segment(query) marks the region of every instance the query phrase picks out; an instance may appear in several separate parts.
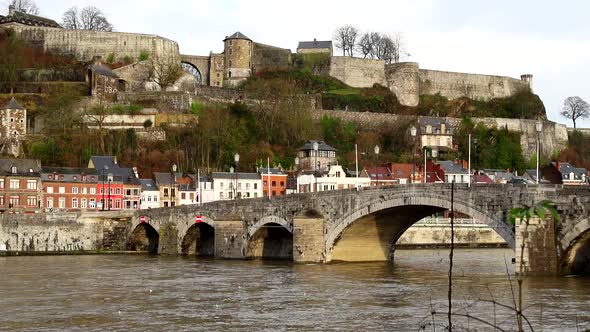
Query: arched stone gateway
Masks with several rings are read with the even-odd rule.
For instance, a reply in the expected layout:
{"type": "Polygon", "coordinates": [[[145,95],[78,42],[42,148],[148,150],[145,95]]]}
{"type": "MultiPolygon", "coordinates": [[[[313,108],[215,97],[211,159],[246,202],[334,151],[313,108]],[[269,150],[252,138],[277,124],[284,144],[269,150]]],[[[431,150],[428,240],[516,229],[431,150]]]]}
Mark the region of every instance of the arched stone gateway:
{"type": "Polygon", "coordinates": [[[189,227],[182,241],[181,248],[181,254],[191,256],[193,255],[207,257],[211,257],[215,255],[215,229],[209,224],[201,222],[202,223],[196,223],[189,227]]]}
{"type": "MultiPolygon", "coordinates": [[[[339,260],[362,261],[393,259],[394,244],[404,231],[419,220],[440,211],[450,210],[451,206],[450,197],[425,194],[418,196],[410,196],[404,195],[394,196],[387,199],[380,199],[368,202],[342,218],[336,221],[332,228],[327,229],[325,240],[326,261],[339,260]]],[[[511,228],[501,220],[494,217],[472,204],[455,199],[454,204],[454,210],[470,216],[475,219],[490,226],[513,248],[515,243],[514,234],[511,228]]]]}
{"type": "Polygon", "coordinates": [[[560,272],[567,274],[590,274],[590,219],[586,218],[578,222],[565,233],[559,243],[561,243],[561,253],[560,272]]]}
{"type": "Polygon", "coordinates": [[[140,251],[147,252],[151,254],[158,254],[159,236],[158,232],[148,223],[139,223],[134,229],[129,238],[127,242],[127,250],[132,251],[140,251]]]}
{"type": "Polygon", "coordinates": [[[201,72],[198,67],[189,62],[183,62],[185,61],[181,62],[181,66],[183,70],[193,76],[198,84],[202,84],[203,82],[203,76],[201,72]]]}
{"type": "Polygon", "coordinates": [[[286,228],[285,226],[278,223],[270,222],[257,227],[255,232],[249,238],[246,256],[248,258],[277,259],[293,259],[293,236],[292,231],[286,228]]]}

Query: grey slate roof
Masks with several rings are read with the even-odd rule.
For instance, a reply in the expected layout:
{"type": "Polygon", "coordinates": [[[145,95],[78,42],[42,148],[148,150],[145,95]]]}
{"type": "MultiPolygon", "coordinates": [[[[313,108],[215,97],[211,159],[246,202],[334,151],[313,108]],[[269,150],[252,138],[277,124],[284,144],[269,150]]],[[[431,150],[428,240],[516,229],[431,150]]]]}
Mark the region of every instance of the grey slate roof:
{"type": "Polygon", "coordinates": [[[452,130],[451,125],[447,122],[445,118],[435,117],[425,116],[421,116],[419,119],[419,125],[424,134],[425,132],[426,126],[430,125],[431,127],[435,128],[440,129],[442,124],[444,123],[447,130],[452,130]]]}
{"type": "Polygon", "coordinates": [[[564,162],[560,162],[559,165],[559,171],[561,172],[563,179],[569,179],[569,175],[570,173],[574,173],[574,179],[577,180],[581,180],[583,174],[587,174],[587,170],[584,168],[579,168],[573,167],[570,163],[564,162]]]}
{"type": "Polygon", "coordinates": [[[314,39],[313,41],[300,41],[297,48],[300,49],[315,49],[332,48],[332,41],[318,41],[314,39]]]}
{"type": "Polygon", "coordinates": [[[250,41],[252,40],[240,32],[238,31],[233,34],[229,36],[226,36],[224,40],[235,39],[241,39],[250,40],[250,41]]]}
{"type": "Polygon", "coordinates": [[[97,170],[89,168],[60,167],[42,167],[41,176],[42,181],[72,182],[97,183],[98,181],[97,170]],[[55,174],[63,175],[63,179],[61,178],[54,177],[55,174]],[[87,175],[86,181],[82,181],[82,175],[87,175]],[[51,180],[48,176],[52,175],[51,180]],[[74,180],[74,176],[77,178],[74,180]]]}
{"type": "Polygon", "coordinates": [[[117,168],[119,167],[117,163],[115,161],[115,157],[113,156],[91,156],[90,160],[94,166],[94,168],[98,170],[107,169],[117,168]]]}
{"type": "Polygon", "coordinates": [[[450,174],[468,174],[468,170],[463,168],[462,164],[460,163],[455,163],[454,161],[448,160],[446,161],[438,161],[438,162],[441,166],[444,172],[450,174]]]}
{"type": "Polygon", "coordinates": [[[87,67],[92,70],[96,73],[104,76],[113,77],[117,78],[118,76],[109,68],[103,65],[95,64],[91,65],[87,67]]]}
{"type": "Polygon", "coordinates": [[[152,179],[139,179],[139,180],[141,184],[141,190],[144,191],[159,191],[159,189],[154,180],[152,179]]]}
{"type": "Polygon", "coordinates": [[[47,27],[62,28],[59,24],[53,20],[46,18],[17,11],[16,10],[11,14],[4,16],[0,15],[0,24],[5,23],[9,23],[13,22],[31,26],[40,26],[47,27]]]}
{"type": "MultiPolygon", "coordinates": [[[[318,142],[318,151],[336,151],[338,150],[328,145],[323,141],[316,141],[318,142]]],[[[306,151],[313,150],[313,143],[316,142],[315,140],[310,140],[304,144],[301,148],[298,149],[301,151],[306,151]]]]}
{"type": "Polygon", "coordinates": [[[41,165],[39,160],[31,159],[0,159],[0,176],[20,176],[35,177],[39,177],[41,172],[41,165]],[[16,172],[11,171],[13,167],[16,167],[16,172]]]}
{"type": "MultiPolygon", "coordinates": [[[[213,172],[212,175],[213,180],[218,179],[236,179],[236,173],[234,172],[213,172]]],[[[240,179],[248,180],[248,179],[252,180],[256,180],[260,179],[260,175],[257,173],[244,173],[238,172],[237,174],[237,178],[240,179]]]]}
{"type": "Polygon", "coordinates": [[[18,103],[15,99],[14,96],[8,103],[7,105],[1,108],[2,110],[7,109],[15,109],[19,110],[26,109],[18,103]]]}

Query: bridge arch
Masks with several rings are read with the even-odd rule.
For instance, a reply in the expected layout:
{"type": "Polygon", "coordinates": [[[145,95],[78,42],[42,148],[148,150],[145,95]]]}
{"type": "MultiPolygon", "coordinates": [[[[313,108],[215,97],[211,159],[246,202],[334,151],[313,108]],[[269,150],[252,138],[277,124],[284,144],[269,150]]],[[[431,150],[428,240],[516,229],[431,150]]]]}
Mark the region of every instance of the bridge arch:
{"type": "Polygon", "coordinates": [[[181,242],[181,254],[186,255],[206,256],[211,257],[215,255],[215,228],[211,225],[205,222],[198,223],[195,223],[186,230],[181,242]]]}
{"type": "Polygon", "coordinates": [[[585,218],[575,223],[575,226],[566,228],[568,230],[562,235],[557,235],[556,237],[558,242],[557,246],[561,254],[560,257],[559,267],[562,273],[573,274],[590,274],[590,218],[585,218]]]}
{"type": "Polygon", "coordinates": [[[268,216],[261,219],[253,225],[248,228],[248,241],[246,247],[246,258],[275,259],[284,259],[293,260],[293,237],[292,224],[281,218],[273,216],[268,216]]]}
{"type": "Polygon", "coordinates": [[[152,225],[145,223],[140,223],[135,226],[128,239],[126,245],[126,249],[130,251],[146,251],[151,254],[158,254],[159,238],[159,233],[152,225]]]}
{"type": "Polygon", "coordinates": [[[262,227],[267,224],[272,223],[277,224],[282,226],[286,229],[291,233],[293,232],[292,223],[289,222],[283,218],[275,216],[265,216],[253,224],[248,227],[248,238],[250,238],[262,227]]]}
{"type": "MultiPolygon", "coordinates": [[[[386,198],[381,197],[370,201],[348,214],[341,218],[331,227],[327,231],[325,238],[325,250],[327,257],[326,261],[330,261],[336,243],[344,233],[346,229],[357,221],[367,217],[381,213],[386,214],[414,207],[418,207],[414,213],[416,214],[423,213],[425,217],[436,211],[451,210],[451,204],[450,197],[425,193],[420,193],[420,195],[409,195],[406,193],[386,198]],[[432,210],[424,210],[424,207],[430,207],[432,210]]],[[[505,240],[509,247],[514,249],[515,245],[515,239],[513,230],[500,218],[485,212],[485,210],[474,205],[455,198],[454,203],[454,210],[470,216],[488,225],[492,228],[505,240]]],[[[407,228],[422,218],[423,217],[413,220],[402,226],[399,233],[396,233],[391,245],[393,246],[395,242],[407,228]]]]}
{"type": "Polygon", "coordinates": [[[193,76],[198,84],[203,84],[203,75],[201,70],[194,64],[190,62],[186,61],[181,61],[181,66],[183,70],[193,76]]]}

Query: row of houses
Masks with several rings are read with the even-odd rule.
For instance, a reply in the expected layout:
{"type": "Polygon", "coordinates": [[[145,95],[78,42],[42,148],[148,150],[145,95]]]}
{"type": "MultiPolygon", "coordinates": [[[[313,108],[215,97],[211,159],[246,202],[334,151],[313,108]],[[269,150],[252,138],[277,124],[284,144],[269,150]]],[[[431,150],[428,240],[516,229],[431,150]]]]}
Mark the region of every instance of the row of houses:
{"type": "MultiPolygon", "coordinates": [[[[407,163],[386,163],[379,166],[366,166],[357,173],[349,170],[337,163],[335,149],[320,141],[310,141],[301,148],[296,159],[297,170],[286,172],[278,168],[260,168],[255,173],[239,172],[214,172],[209,175],[178,172],[175,166],[168,172],[155,172],[152,178],[139,178],[136,168],[120,166],[114,156],[92,156],[86,168],[55,167],[42,167],[38,160],[26,159],[0,159],[0,213],[31,213],[41,211],[75,210],[79,211],[132,210],[205,203],[213,201],[280,196],[285,194],[362,188],[372,186],[399,185],[411,183],[509,183],[517,179],[516,183],[537,183],[536,170],[528,170],[522,175],[499,169],[484,169],[471,174],[465,161],[450,160],[444,161],[428,160],[422,165],[407,163]]],[[[540,171],[540,181],[548,184],[588,185],[587,169],[574,167],[568,163],[556,162],[545,166],[540,171]]]]}

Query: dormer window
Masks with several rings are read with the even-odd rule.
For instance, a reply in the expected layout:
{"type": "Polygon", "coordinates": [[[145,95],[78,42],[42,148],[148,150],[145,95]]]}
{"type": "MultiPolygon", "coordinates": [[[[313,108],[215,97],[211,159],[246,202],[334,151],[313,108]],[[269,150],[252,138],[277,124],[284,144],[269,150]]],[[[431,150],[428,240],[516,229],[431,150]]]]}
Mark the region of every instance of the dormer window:
{"type": "Polygon", "coordinates": [[[569,173],[569,178],[570,180],[574,180],[574,173],[572,172],[569,173]]]}
{"type": "Polygon", "coordinates": [[[33,173],[33,169],[31,168],[29,168],[29,172],[32,173],[33,173]]]}
{"type": "Polygon", "coordinates": [[[432,127],[429,125],[427,125],[426,128],[426,132],[427,134],[431,134],[432,132],[432,127]]]}
{"type": "Polygon", "coordinates": [[[73,180],[76,181],[77,180],[77,176],[73,176],[73,180]]]}
{"type": "Polygon", "coordinates": [[[16,166],[12,166],[11,169],[11,173],[16,174],[17,172],[17,167],[16,166]]]}
{"type": "Polygon", "coordinates": [[[51,180],[53,179],[53,175],[48,175],[48,179],[51,180]]]}

